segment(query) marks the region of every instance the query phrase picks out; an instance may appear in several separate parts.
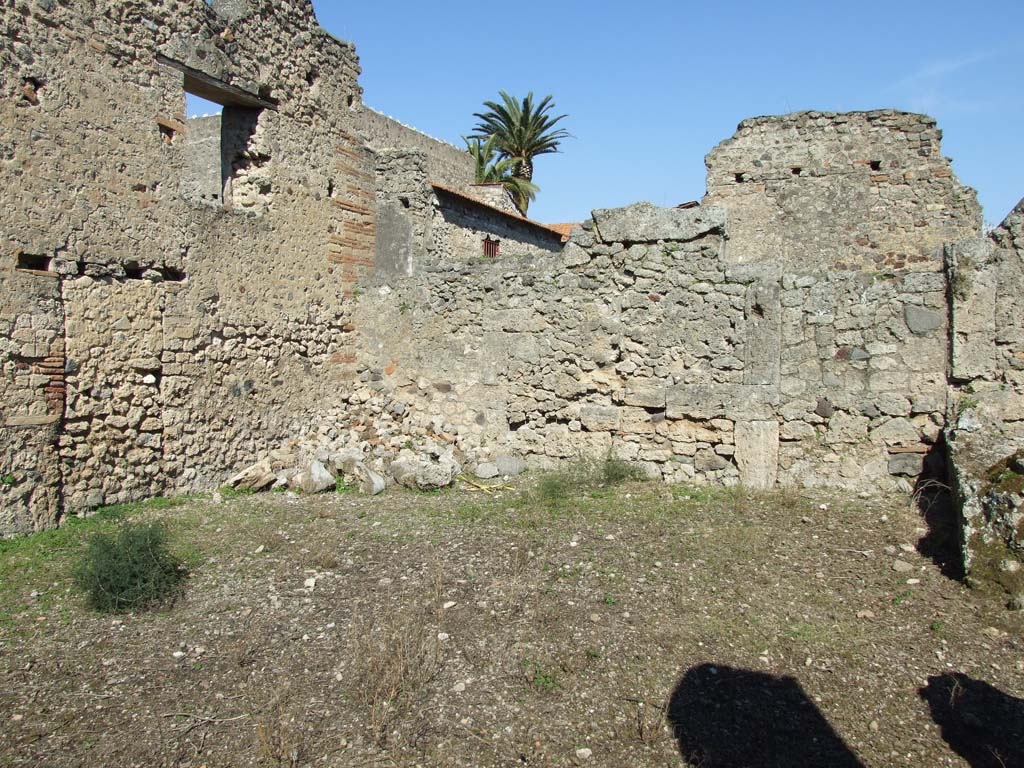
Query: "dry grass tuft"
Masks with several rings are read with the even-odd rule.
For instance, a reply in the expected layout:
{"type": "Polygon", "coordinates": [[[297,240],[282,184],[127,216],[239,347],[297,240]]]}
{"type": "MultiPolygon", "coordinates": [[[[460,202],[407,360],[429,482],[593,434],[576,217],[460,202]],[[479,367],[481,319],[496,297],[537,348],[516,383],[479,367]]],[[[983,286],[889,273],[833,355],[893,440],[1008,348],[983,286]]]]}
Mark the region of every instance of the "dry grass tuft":
{"type": "Polygon", "coordinates": [[[394,727],[410,708],[419,692],[435,678],[443,667],[443,653],[438,635],[444,584],[440,562],[435,555],[428,577],[428,594],[419,599],[404,599],[396,602],[405,608],[384,607],[370,616],[358,617],[351,624],[354,667],[350,685],[353,699],[367,710],[367,728],[372,739],[382,748],[388,744],[394,727]]]}

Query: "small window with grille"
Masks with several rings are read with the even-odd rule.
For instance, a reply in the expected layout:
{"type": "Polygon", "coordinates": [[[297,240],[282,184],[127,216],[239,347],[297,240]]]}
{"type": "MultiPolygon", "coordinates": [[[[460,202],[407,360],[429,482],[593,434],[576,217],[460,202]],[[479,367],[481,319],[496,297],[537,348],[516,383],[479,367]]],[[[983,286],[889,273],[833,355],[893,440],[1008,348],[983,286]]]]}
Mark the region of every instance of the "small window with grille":
{"type": "Polygon", "coordinates": [[[499,240],[486,237],[483,242],[483,255],[486,257],[495,258],[499,256],[500,242],[499,240]]]}

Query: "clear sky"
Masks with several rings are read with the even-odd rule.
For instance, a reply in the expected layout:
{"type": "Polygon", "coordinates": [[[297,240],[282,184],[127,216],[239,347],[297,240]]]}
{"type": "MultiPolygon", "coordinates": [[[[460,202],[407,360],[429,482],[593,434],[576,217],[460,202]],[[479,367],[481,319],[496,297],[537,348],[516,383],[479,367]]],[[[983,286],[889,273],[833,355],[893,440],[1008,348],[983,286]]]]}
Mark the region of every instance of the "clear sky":
{"type": "Polygon", "coordinates": [[[391,0],[387,2],[312,0],[323,28],[354,44],[361,59],[365,103],[431,135],[462,146],[460,136],[471,131],[483,101],[498,99],[498,92],[552,94],[564,124],[576,138],[565,141],[562,153],[537,158],[535,181],[542,187],[529,215],[545,222],[581,221],[592,208],[624,205],[641,199],[669,206],[704,195],[704,155],[746,117],[810,109],[842,111],[893,107],[935,116],[944,132],[943,149],[962,181],[978,190],[987,221],[998,224],[1024,193],[1024,0],[931,1],[877,0],[743,2],[523,0],[513,4],[443,0],[391,0]]]}

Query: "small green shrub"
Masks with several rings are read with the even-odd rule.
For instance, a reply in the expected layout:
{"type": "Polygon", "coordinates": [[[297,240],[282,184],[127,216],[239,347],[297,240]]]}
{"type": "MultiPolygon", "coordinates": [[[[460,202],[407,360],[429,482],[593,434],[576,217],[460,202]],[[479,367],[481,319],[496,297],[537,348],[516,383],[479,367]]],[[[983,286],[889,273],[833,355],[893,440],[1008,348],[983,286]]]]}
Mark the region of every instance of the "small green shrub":
{"type": "Polygon", "coordinates": [[[183,564],[168,550],[166,529],[158,522],[144,523],[123,523],[114,533],[98,532],[90,537],[73,573],[76,585],[85,592],[89,606],[97,611],[114,612],[142,610],[173,599],[179,591],[186,574],[183,564]]]}
{"type": "Polygon", "coordinates": [[[633,481],[639,481],[645,479],[644,473],[640,467],[618,458],[612,457],[606,457],[598,467],[601,480],[604,484],[613,485],[633,481]]]}
{"type": "Polygon", "coordinates": [[[13,474],[5,474],[0,477],[0,485],[8,487],[12,486],[17,482],[13,474]]]}
{"type": "Polygon", "coordinates": [[[523,660],[523,667],[525,676],[529,685],[536,691],[543,694],[548,694],[555,690],[558,686],[556,670],[533,660],[523,660]]]}

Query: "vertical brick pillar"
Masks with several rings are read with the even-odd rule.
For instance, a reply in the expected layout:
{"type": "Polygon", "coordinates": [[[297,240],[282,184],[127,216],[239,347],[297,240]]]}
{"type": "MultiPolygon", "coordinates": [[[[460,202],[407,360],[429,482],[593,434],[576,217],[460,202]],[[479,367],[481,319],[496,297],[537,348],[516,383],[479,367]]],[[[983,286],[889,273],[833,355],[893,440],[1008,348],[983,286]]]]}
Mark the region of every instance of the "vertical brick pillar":
{"type": "MultiPolygon", "coordinates": [[[[376,231],[376,196],[373,153],[365,147],[359,138],[343,132],[336,150],[335,167],[341,178],[331,199],[331,213],[327,244],[327,261],[341,269],[340,278],[345,299],[357,299],[358,284],[362,278],[372,275],[375,269],[376,231]]],[[[332,363],[337,366],[342,377],[349,378],[355,374],[356,356],[350,351],[336,353],[332,358],[332,363]]],[[[350,324],[344,327],[350,334],[358,330],[350,324]]]]}

